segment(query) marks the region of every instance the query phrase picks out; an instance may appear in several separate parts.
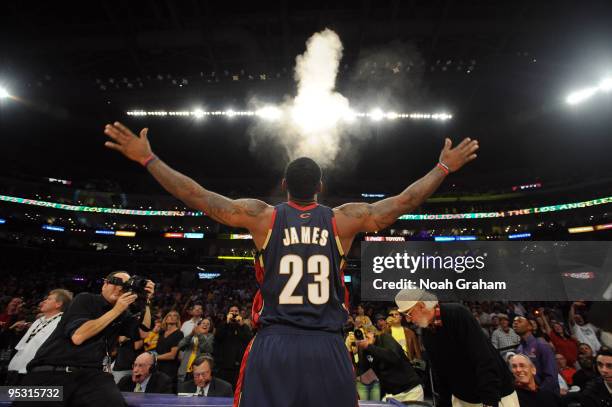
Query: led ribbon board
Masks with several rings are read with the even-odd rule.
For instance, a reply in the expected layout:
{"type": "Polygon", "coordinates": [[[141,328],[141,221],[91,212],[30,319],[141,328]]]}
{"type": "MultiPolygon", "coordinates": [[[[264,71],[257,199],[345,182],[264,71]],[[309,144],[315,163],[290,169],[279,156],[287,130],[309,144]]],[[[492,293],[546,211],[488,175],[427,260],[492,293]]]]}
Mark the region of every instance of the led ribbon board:
{"type": "Polygon", "coordinates": [[[449,214],[408,214],[400,216],[399,220],[443,220],[466,219],[477,219],[500,218],[516,216],[546,213],[567,210],[577,209],[607,204],[612,203],[612,196],[587,201],[546,206],[505,211],[471,213],[449,214]]]}
{"type": "Polygon", "coordinates": [[[126,215],[149,216],[168,216],[174,217],[197,216],[203,216],[204,212],[194,211],[196,212],[186,211],[169,211],[147,210],[125,209],[115,208],[97,207],[73,205],[68,205],[59,203],[44,201],[23,198],[10,196],[0,195],[0,201],[10,202],[13,203],[38,206],[56,209],[80,212],[85,212],[104,213],[126,215]]]}
{"type": "MultiPolygon", "coordinates": [[[[612,203],[612,196],[579,202],[504,211],[470,213],[450,214],[408,214],[400,216],[399,220],[415,221],[416,220],[443,220],[466,219],[480,219],[501,218],[524,215],[528,215],[546,213],[584,208],[608,204],[612,203]]],[[[205,213],[198,211],[169,211],[125,209],[69,205],[52,202],[42,201],[10,196],[0,195],[0,201],[72,211],[115,214],[124,215],[151,216],[182,217],[197,217],[204,216],[205,213]]]]}

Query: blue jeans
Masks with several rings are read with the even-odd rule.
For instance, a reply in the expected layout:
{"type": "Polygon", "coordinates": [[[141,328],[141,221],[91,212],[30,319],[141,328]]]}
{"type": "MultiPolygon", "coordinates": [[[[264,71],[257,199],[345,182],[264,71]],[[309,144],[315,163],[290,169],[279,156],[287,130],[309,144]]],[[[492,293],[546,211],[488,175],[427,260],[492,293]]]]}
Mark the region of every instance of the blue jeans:
{"type": "Polygon", "coordinates": [[[375,381],[367,385],[357,381],[356,386],[357,390],[360,400],[369,401],[381,401],[381,396],[380,383],[379,381],[375,381]]]}

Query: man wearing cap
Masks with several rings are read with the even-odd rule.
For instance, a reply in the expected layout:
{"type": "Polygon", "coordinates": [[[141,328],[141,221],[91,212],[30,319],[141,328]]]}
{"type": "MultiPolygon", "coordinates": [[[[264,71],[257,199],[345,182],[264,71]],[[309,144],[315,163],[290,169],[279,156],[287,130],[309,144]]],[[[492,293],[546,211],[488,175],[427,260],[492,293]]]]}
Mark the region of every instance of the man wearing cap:
{"type": "Polygon", "coordinates": [[[494,347],[499,350],[500,353],[504,353],[508,351],[513,350],[517,347],[520,341],[520,338],[514,331],[510,326],[509,321],[508,315],[504,314],[498,314],[498,317],[500,326],[493,332],[491,337],[491,341],[494,347]]]}
{"type": "Polygon", "coordinates": [[[406,318],[422,328],[423,343],[431,361],[433,371],[438,379],[436,384],[440,399],[438,405],[442,407],[474,407],[478,406],[519,407],[519,402],[513,384],[513,378],[505,362],[483,333],[478,322],[467,308],[462,305],[453,303],[439,304],[435,295],[423,290],[402,290],[396,295],[395,300],[399,311],[406,314],[406,318]]]}

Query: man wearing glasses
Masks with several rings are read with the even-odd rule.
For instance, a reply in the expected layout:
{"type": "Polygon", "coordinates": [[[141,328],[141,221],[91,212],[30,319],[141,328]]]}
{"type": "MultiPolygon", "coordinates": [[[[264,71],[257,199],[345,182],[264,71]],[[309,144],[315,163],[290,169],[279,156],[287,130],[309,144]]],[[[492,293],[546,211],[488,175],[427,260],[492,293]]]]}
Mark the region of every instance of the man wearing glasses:
{"type": "Polygon", "coordinates": [[[421,354],[420,345],[415,333],[409,328],[401,325],[402,319],[401,313],[397,309],[393,309],[389,312],[390,320],[390,333],[393,337],[401,346],[409,360],[412,361],[416,359],[421,359],[421,354]]]}
{"type": "Polygon", "coordinates": [[[178,394],[194,394],[198,396],[211,397],[233,397],[232,385],[229,383],[212,375],[212,371],[214,366],[214,361],[212,357],[208,355],[204,355],[197,358],[193,364],[193,380],[179,384],[178,394]]]}
{"type": "Polygon", "coordinates": [[[410,290],[404,289],[396,295],[395,300],[399,311],[406,314],[407,319],[422,328],[423,343],[431,362],[433,371],[437,378],[436,389],[440,396],[439,407],[519,407],[519,402],[513,384],[513,378],[505,362],[484,334],[479,323],[464,305],[452,303],[439,304],[435,295],[423,290],[410,290]]]}
{"type": "Polygon", "coordinates": [[[77,295],[48,340],[43,344],[27,367],[28,372],[21,385],[63,386],[63,406],[123,406],[125,402],[110,373],[110,354],[120,334],[138,341],[146,336],[151,327],[151,313],[148,303],[154,292],[154,283],[148,279],[145,290],[147,292],[146,305],[140,317],[131,314],[128,307],[137,300],[138,295],[124,290],[123,284],[131,278],[127,272],[116,271],[109,274],[104,281],[100,294],[84,293],[77,295]]]}

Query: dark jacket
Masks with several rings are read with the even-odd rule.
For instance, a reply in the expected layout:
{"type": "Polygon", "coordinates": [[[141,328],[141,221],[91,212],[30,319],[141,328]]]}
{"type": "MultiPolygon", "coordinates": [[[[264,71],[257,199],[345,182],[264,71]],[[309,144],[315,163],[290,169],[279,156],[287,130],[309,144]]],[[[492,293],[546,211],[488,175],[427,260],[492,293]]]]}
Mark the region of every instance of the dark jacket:
{"type": "Polygon", "coordinates": [[[240,325],[236,323],[222,323],[217,329],[214,339],[214,356],[216,361],[216,367],[220,369],[239,369],[241,364],[242,358],[245,350],[251,338],[251,330],[245,325],[240,325]]]}
{"type": "MultiPolygon", "coordinates": [[[[213,377],[211,381],[207,396],[210,397],[232,397],[234,396],[231,384],[219,378],[213,377]]],[[[195,393],[197,389],[195,382],[192,380],[186,382],[180,383],[178,387],[178,393],[195,393]]]]}
{"type": "Polygon", "coordinates": [[[516,390],[520,405],[520,407],[563,407],[564,405],[561,401],[559,396],[545,389],[539,388],[536,392],[525,389],[520,388],[516,390]]]}
{"type": "Polygon", "coordinates": [[[612,397],[606,387],[602,377],[598,377],[588,382],[583,390],[580,394],[580,402],[582,407],[612,407],[612,397]]]}
{"type": "Polygon", "coordinates": [[[365,372],[371,367],[374,371],[379,379],[383,394],[396,394],[408,391],[413,388],[421,384],[420,379],[414,369],[400,344],[389,334],[384,333],[377,336],[374,344],[369,346],[364,350],[359,352],[359,372],[365,372]]]}
{"type": "MultiPolygon", "coordinates": [[[[161,372],[153,372],[145,389],[145,393],[164,393],[168,394],[172,393],[172,381],[165,373],[161,372]]],[[[124,376],[118,383],[119,390],[123,392],[133,392],[136,384],[132,380],[131,376],[124,376]]]]}
{"type": "Polygon", "coordinates": [[[57,327],[45,342],[41,345],[32,361],[28,364],[28,372],[32,367],[45,365],[60,366],[73,366],[100,369],[102,360],[116,342],[118,336],[122,335],[136,340],[140,340],[139,329],[139,320],[127,310],[117,317],[100,332],[79,345],[75,345],[71,339],[76,330],[87,321],[97,319],[113,308],[113,305],[107,302],[102,295],[87,293],[80,293],[74,299],[67,310],[63,315],[57,327]]]}
{"type": "Polygon", "coordinates": [[[428,328],[423,330],[423,342],[431,361],[433,369],[438,380],[436,384],[440,397],[439,407],[451,406],[451,395],[469,403],[482,403],[490,405],[496,405],[504,397],[514,392],[513,377],[505,362],[484,334],[478,322],[467,308],[459,304],[440,304],[440,317],[442,326],[428,328]]]}

